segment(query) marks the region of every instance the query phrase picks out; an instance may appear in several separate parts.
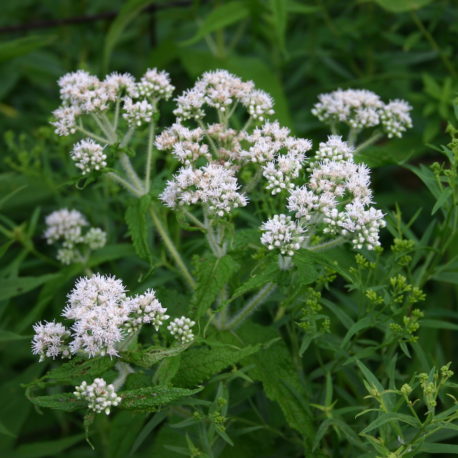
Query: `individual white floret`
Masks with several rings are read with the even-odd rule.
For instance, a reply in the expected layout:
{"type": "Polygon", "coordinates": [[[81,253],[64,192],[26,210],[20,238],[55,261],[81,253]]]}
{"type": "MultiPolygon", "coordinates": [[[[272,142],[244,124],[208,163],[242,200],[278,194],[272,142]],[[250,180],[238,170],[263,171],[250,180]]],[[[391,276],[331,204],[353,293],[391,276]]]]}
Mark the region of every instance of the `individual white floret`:
{"type": "Polygon", "coordinates": [[[335,135],[331,135],[326,142],[321,142],[313,160],[322,162],[329,161],[339,162],[352,161],[353,157],[354,148],[352,147],[346,142],[342,140],[341,136],[335,135]]]}
{"type": "Polygon", "coordinates": [[[75,392],[73,393],[77,399],[82,399],[88,402],[88,408],[96,413],[100,413],[104,412],[108,416],[110,413],[111,407],[119,405],[123,398],[117,395],[113,385],[111,384],[107,385],[106,381],[101,378],[95,378],[92,384],[88,385],[86,381],[83,381],[80,386],[75,387],[75,392]]]}
{"type": "Polygon", "coordinates": [[[361,202],[355,201],[345,206],[345,210],[338,221],[339,226],[342,228],[342,235],[350,234],[353,246],[357,249],[361,249],[364,247],[371,250],[380,245],[379,236],[379,230],[385,226],[384,215],[381,211],[372,207],[366,209],[361,202]]]}
{"type": "Polygon", "coordinates": [[[75,106],[63,106],[53,111],[53,115],[56,120],[50,123],[55,127],[55,134],[62,136],[67,136],[76,132],[77,128],[77,117],[81,114],[81,110],[75,106]]]}
{"type": "Polygon", "coordinates": [[[261,243],[265,245],[270,250],[278,249],[282,255],[293,256],[295,251],[299,250],[304,239],[303,235],[304,231],[302,227],[297,223],[293,221],[291,217],[284,214],[278,214],[280,215],[275,215],[270,219],[262,224],[261,229],[263,233],[261,237],[261,243]]]}
{"type": "Polygon", "coordinates": [[[354,128],[359,129],[376,126],[380,121],[380,110],[384,106],[378,95],[368,90],[353,90],[355,89],[343,90],[340,89],[333,92],[319,95],[319,101],[312,110],[312,114],[316,116],[322,121],[331,124],[335,124],[341,122],[345,123],[354,128]]]}
{"type": "Polygon", "coordinates": [[[78,71],[66,74],[59,79],[58,83],[60,87],[60,91],[61,99],[68,105],[73,105],[85,113],[101,112],[107,109],[111,101],[111,95],[102,82],[95,76],[83,70],[78,71]]]}
{"type": "Polygon", "coordinates": [[[107,166],[107,156],[102,146],[91,139],[84,139],[74,145],[73,149],[70,154],[71,158],[74,162],[76,167],[80,168],[83,175],[90,173],[94,171],[99,171],[107,166]]]}
{"type": "Polygon", "coordinates": [[[197,88],[193,88],[186,91],[181,95],[175,99],[176,101],[177,107],[173,112],[174,114],[180,122],[187,119],[199,119],[204,116],[204,112],[202,108],[205,102],[205,93],[197,88]]]}
{"type": "Polygon", "coordinates": [[[204,204],[213,215],[220,217],[224,216],[236,208],[246,206],[247,200],[245,196],[237,191],[239,187],[233,170],[218,164],[210,164],[200,169],[194,169],[190,167],[183,167],[179,171],[168,183],[160,198],[169,207],[174,208],[180,205],[190,205],[199,203],[204,204]]]}
{"type": "Polygon", "coordinates": [[[68,342],[70,338],[70,332],[61,323],[53,322],[36,323],[33,327],[35,334],[32,340],[32,350],[33,354],[39,355],[40,362],[47,358],[52,358],[54,359],[58,357],[66,358],[70,357],[68,342]]]}
{"type": "Polygon", "coordinates": [[[75,243],[81,242],[82,238],[82,228],[88,224],[84,216],[78,210],[69,210],[65,208],[53,212],[46,217],[45,221],[47,226],[44,235],[48,243],[51,244],[62,240],[65,247],[71,248],[75,243]]]}
{"type": "Polygon", "coordinates": [[[81,260],[81,258],[80,254],[77,249],[73,248],[72,248],[63,247],[58,249],[56,255],[56,259],[60,262],[65,265],[69,265],[75,262],[77,262],[81,260]]]}
{"type": "Polygon", "coordinates": [[[127,122],[131,126],[141,126],[142,124],[151,122],[154,112],[154,108],[152,104],[145,100],[135,102],[129,97],[125,97],[123,105],[123,117],[127,122]]]}
{"type": "Polygon", "coordinates": [[[136,86],[135,79],[131,74],[127,73],[123,73],[113,72],[105,77],[103,84],[104,88],[108,93],[111,101],[116,101],[120,97],[125,94],[130,94],[134,91],[136,86]]]}
{"type": "Polygon", "coordinates": [[[271,96],[265,92],[261,90],[252,90],[245,98],[244,96],[243,102],[247,109],[249,114],[253,119],[262,121],[268,116],[274,114],[273,105],[273,100],[271,96]]]}
{"type": "Polygon", "coordinates": [[[137,84],[131,95],[137,98],[157,99],[163,99],[167,100],[171,97],[174,90],[174,86],[171,83],[169,74],[165,71],[160,71],[154,68],[152,69],[148,69],[137,84]]]}
{"type": "Polygon", "coordinates": [[[156,137],[155,146],[160,150],[172,150],[177,142],[186,142],[197,143],[201,141],[203,137],[203,130],[200,128],[190,129],[186,127],[179,123],[174,123],[172,126],[166,129],[160,134],[156,137]]]}
{"type": "Polygon", "coordinates": [[[92,250],[100,249],[106,245],[107,237],[106,232],[99,228],[90,228],[84,236],[83,242],[92,250]]]}
{"type": "Polygon", "coordinates": [[[412,107],[406,102],[402,100],[393,100],[384,106],[380,116],[384,130],[389,138],[402,136],[403,132],[412,127],[412,120],[410,114],[412,107]]]}
{"type": "Polygon", "coordinates": [[[129,332],[133,332],[141,328],[143,324],[151,323],[156,330],[170,317],[166,314],[167,309],[163,307],[157,298],[153,289],[149,289],[142,294],[129,299],[127,303],[127,307],[129,311],[128,321],[126,322],[125,327],[129,332]]]}
{"type": "Polygon", "coordinates": [[[189,343],[194,340],[194,335],[192,329],[191,329],[196,323],[192,320],[186,317],[182,316],[183,317],[176,318],[171,322],[167,328],[172,335],[183,344],[189,343]]]}
{"type": "Polygon", "coordinates": [[[294,186],[293,180],[298,177],[303,165],[305,158],[304,154],[289,153],[287,154],[278,156],[276,160],[267,163],[263,168],[263,175],[267,180],[266,188],[274,195],[286,190],[292,190],[294,186]]]}
{"type": "Polygon", "coordinates": [[[307,189],[305,185],[304,186],[294,189],[290,194],[287,207],[289,211],[295,213],[295,217],[299,219],[303,218],[304,220],[309,221],[312,217],[313,214],[319,205],[319,196],[313,192],[307,189]]]}

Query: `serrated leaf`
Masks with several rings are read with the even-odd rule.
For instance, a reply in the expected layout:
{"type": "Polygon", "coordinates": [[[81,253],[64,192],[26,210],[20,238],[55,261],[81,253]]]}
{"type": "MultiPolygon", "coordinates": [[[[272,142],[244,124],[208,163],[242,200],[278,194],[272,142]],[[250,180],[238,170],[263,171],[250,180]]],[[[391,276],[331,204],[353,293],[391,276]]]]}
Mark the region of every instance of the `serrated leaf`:
{"type": "Polygon", "coordinates": [[[190,396],[201,391],[204,388],[189,389],[176,387],[164,386],[159,386],[144,388],[134,390],[122,391],[118,393],[122,398],[122,401],[120,405],[121,408],[129,410],[154,411],[163,406],[183,397],[190,396]]]}
{"type": "Polygon", "coordinates": [[[186,46],[194,44],[211,33],[238,22],[248,16],[249,12],[245,2],[237,1],[230,1],[217,6],[206,16],[193,37],[183,42],[182,45],[186,46]]]}
{"type": "Polygon", "coordinates": [[[154,346],[152,346],[142,350],[137,350],[123,353],[122,357],[124,361],[131,363],[144,368],[148,368],[165,358],[174,356],[179,354],[185,350],[190,345],[181,345],[175,347],[165,348],[154,346]]]}
{"type": "Polygon", "coordinates": [[[212,256],[208,256],[200,259],[196,265],[195,277],[197,281],[197,286],[191,301],[191,306],[195,313],[196,318],[202,317],[215,301],[219,294],[235,272],[239,269],[239,264],[235,262],[231,256],[227,255],[220,258],[212,256]]]}
{"type": "Polygon", "coordinates": [[[149,196],[143,196],[142,198],[134,200],[126,209],[125,218],[128,228],[129,234],[132,240],[133,246],[138,256],[152,264],[152,252],[149,237],[149,226],[150,222],[147,217],[148,213],[147,213],[150,202],[149,196]]]}
{"type": "Polygon", "coordinates": [[[193,348],[182,354],[180,367],[178,372],[172,381],[181,386],[194,386],[200,384],[214,375],[219,373],[228,367],[257,352],[262,348],[259,344],[257,345],[251,345],[241,348],[230,345],[220,345],[207,347],[193,348]]]}
{"type": "Polygon", "coordinates": [[[71,393],[61,393],[58,394],[42,396],[30,397],[31,402],[37,406],[47,408],[69,412],[71,412],[82,409],[87,408],[87,401],[78,399],[71,393]]]}
{"type": "Polygon", "coordinates": [[[114,358],[107,357],[103,357],[88,359],[81,357],[77,357],[72,360],[61,365],[60,367],[53,369],[44,375],[40,380],[63,383],[69,383],[75,386],[85,380],[88,381],[102,374],[107,371],[115,365],[116,361],[114,358]]]}

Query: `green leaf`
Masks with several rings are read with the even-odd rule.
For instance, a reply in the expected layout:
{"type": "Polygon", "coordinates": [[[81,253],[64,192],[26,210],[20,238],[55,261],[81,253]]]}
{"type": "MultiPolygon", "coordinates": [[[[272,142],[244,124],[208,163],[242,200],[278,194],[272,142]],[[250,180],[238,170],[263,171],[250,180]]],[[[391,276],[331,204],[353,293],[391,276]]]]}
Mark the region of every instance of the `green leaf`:
{"type": "Polygon", "coordinates": [[[103,263],[135,256],[135,253],[130,244],[125,243],[125,244],[111,244],[97,250],[92,254],[88,263],[89,267],[94,267],[99,265],[103,263]]]}
{"type": "Polygon", "coordinates": [[[3,424],[3,423],[0,422],[0,434],[6,435],[14,438],[15,437],[16,437],[13,433],[8,430],[3,424]]]}
{"type": "Polygon", "coordinates": [[[363,330],[373,326],[373,317],[371,316],[367,316],[353,324],[347,332],[341,344],[341,348],[345,348],[350,341],[351,338],[356,334],[363,330]]]}
{"type": "Polygon", "coordinates": [[[7,330],[0,329],[0,343],[4,342],[8,342],[22,340],[26,340],[31,338],[31,336],[23,336],[7,330]]]}
{"type": "Polygon", "coordinates": [[[249,12],[246,7],[246,3],[241,1],[232,1],[223,3],[217,6],[206,16],[193,37],[183,42],[182,45],[186,46],[194,44],[211,33],[238,22],[248,16],[249,12]]]}
{"type": "Polygon", "coordinates": [[[118,412],[111,423],[108,445],[108,456],[111,458],[126,458],[137,436],[140,432],[146,419],[149,414],[126,411],[118,412]]]}
{"type": "Polygon", "coordinates": [[[42,276],[32,277],[24,277],[6,278],[0,279],[0,300],[9,299],[26,293],[35,289],[43,284],[56,279],[60,274],[47,274],[42,276]]]}
{"type": "Polygon", "coordinates": [[[116,361],[114,358],[107,357],[103,357],[88,359],[81,357],[77,357],[72,360],[46,373],[38,382],[45,381],[64,383],[75,385],[79,384],[84,380],[88,381],[106,372],[115,365],[116,361]]]}
{"type": "Polygon", "coordinates": [[[452,444],[447,444],[433,443],[425,442],[420,447],[419,451],[427,453],[434,453],[441,454],[458,455],[458,445],[452,444]]]}
{"type": "MultiPolygon", "coordinates": [[[[458,324],[446,321],[433,319],[422,319],[421,322],[421,327],[424,328],[446,329],[448,329],[458,331],[458,324]]],[[[458,272],[457,275],[458,277],[458,272]]]]}
{"type": "Polygon", "coordinates": [[[106,72],[109,66],[109,62],[113,51],[116,45],[119,41],[124,31],[133,20],[141,13],[144,8],[153,3],[156,0],[129,0],[124,3],[119,13],[110,26],[105,38],[103,53],[103,67],[106,72]]]}
{"type": "Polygon", "coordinates": [[[274,26],[275,32],[280,49],[285,50],[285,37],[287,22],[287,11],[288,0],[270,0],[270,8],[272,12],[274,26]]]}
{"type": "Polygon", "coordinates": [[[87,408],[87,401],[78,399],[71,393],[61,393],[59,394],[49,395],[43,396],[29,397],[32,403],[39,407],[49,408],[51,409],[64,411],[71,412],[82,409],[87,408]]]}
{"type": "Polygon", "coordinates": [[[202,388],[190,389],[176,387],[160,386],[142,388],[134,390],[122,391],[118,393],[122,398],[121,408],[131,410],[152,411],[156,411],[162,406],[169,404],[174,401],[183,397],[190,396],[202,390],[202,388]]]}
{"type": "Polygon", "coordinates": [[[13,40],[0,43],[0,62],[6,61],[19,56],[27,54],[39,48],[47,45],[54,41],[56,37],[47,35],[48,36],[44,36],[34,35],[20,38],[13,40]]]}
{"type": "Polygon", "coordinates": [[[233,365],[245,358],[259,351],[262,347],[259,345],[250,345],[241,348],[231,345],[216,345],[208,347],[193,348],[182,354],[180,367],[178,372],[173,379],[173,383],[183,386],[195,386],[205,381],[215,374],[219,373],[228,367],[233,365]]]}
{"type": "MultiPolygon", "coordinates": [[[[267,349],[259,352],[256,356],[249,357],[245,360],[247,365],[253,368],[247,373],[253,378],[261,382],[267,397],[279,405],[289,425],[302,435],[307,445],[311,449],[312,440],[315,435],[311,413],[308,407],[308,397],[305,391],[304,385],[295,368],[290,354],[285,344],[281,341],[273,344],[267,349]]],[[[246,343],[254,344],[260,342],[265,342],[278,336],[273,329],[249,323],[242,327],[238,333],[246,343]]]]}
{"type": "Polygon", "coordinates": [[[391,412],[381,413],[377,419],[370,423],[367,427],[362,430],[360,434],[366,434],[371,431],[375,429],[379,428],[387,423],[391,423],[397,421],[408,424],[416,428],[421,426],[418,420],[411,416],[403,414],[391,412]]]}
{"type": "Polygon", "coordinates": [[[369,384],[377,389],[379,393],[383,392],[384,390],[383,386],[382,385],[373,373],[360,361],[356,361],[356,363],[363,374],[365,378],[369,383],[369,384]]]}
{"type": "Polygon", "coordinates": [[[274,282],[278,276],[280,272],[277,262],[264,265],[244,283],[235,290],[233,294],[229,300],[231,302],[241,296],[250,291],[259,289],[266,284],[270,282],[274,282]]]}
{"type": "Polygon", "coordinates": [[[34,442],[22,445],[15,449],[14,454],[15,458],[34,458],[55,456],[85,439],[85,434],[79,434],[56,440],[48,441],[34,442]]]}
{"type": "Polygon", "coordinates": [[[213,256],[207,256],[196,261],[195,277],[197,281],[197,286],[191,301],[191,306],[195,312],[195,316],[198,318],[202,317],[215,301],[219,294],[235,272],[239,269],[239,264],[236,263],[231,256],[226,255],[221,258],[217,258],[213,256]]]}
{"type": "Polygon", "coordinates": [[[416,10],[421,8],[427,5],[433,1],[431,0],[401,0],[403,1],[395,0],[374,0],[379,6],[388,11],[395,13],[399,13],[416,10]]]}
{"type": "Polygon", "coordinates": [[[150,244],[149,229],[150,225],[150,221],[147,217],[148,213],[147,213],[150,202],[149,196],[144,196],[139,199],[133,200],[128,206],[125,214],[125,218],[135,251],[139,257],[148,261],[151,265],[152,261],[152,250],[150,244]]]}
{"type": "Polygon", "coordinates": [[[172,357],[179,354],[185,350],[189,345],[186,344],[174,347],[165,348],[154,346],[149,347],[143,350],[136,350],[129,352],[124,352],[122,355],[123,360],[127,362],[131,363],[144,368],[148,368],[165,358],[172,357]]]}

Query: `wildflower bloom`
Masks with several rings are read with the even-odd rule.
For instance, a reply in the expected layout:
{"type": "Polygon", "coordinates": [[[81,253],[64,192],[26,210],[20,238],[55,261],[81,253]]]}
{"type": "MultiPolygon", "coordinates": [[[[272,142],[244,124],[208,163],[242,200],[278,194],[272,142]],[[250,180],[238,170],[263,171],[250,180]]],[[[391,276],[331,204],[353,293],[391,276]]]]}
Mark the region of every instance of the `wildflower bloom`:
{"type": "Polygon", "coordinates": [[[172,335],[183,344],[192,342],[194,339],[194,335],[191,328],[196,324],[194,321],[186,317],[182,316],[183,317],[176,318],[171,322],[167,328],[172,335]]]}
{"type": "Polygon", "coordinates": [[[86,219],[78,210],[69,210],[65,208],[53,212],[46,217],[45,221],[47,227],[44,235],[49,245],[58,241],[63,240],[64,246],[70,246],[81,241],[81,237],[82,227],[89,225],[86,219]]]}
{"type": "Polygon", "coordinates": [[[157,298],[153,289],[148,289],[147,291],[130,299],[127,304],[128,312],[128,319],[124,327],[130,332],[140,329],[143,324],[151,323],[157,331],[160,327],[170,316],[166,314],[167,309],[162,306],[157,298]]]}
{"type": "Polygon", "coordinates": [[[344,123],[357,130],[378,126],[380,125],[390,138],[394,136],[401,137],[403,132],[413,126],[410,115],[411,107],[408,103],[402,100],[397,100],[391,101],[385,105],[378,95],[368,90],[357,90],[353,89],[343,90],[339,89],[333,92],[319,95],[319,101],[315,105],[311,112],[321,121],[334,126],[339,123],[344,123]]]}
{"type": "Polygon", "coordinates": [[[111,384],[107,385],[106,381],[101,378],[95,378],[93,383],[88,385],[86,381],[83,381],[80,386],[75,387],[74,395],[78,399],[82,399],[88,402],[88,408],[96,413],[104,413],[109,416],[111,407],[119,405],[123,398],[117,395],[113,385],[111,384]]]}
{"type": "Polygon", "coordinates": [[[300,249],[301,245],[304,240],[303,234],[305,230],[293,220],[291,217],[284,214],[279,215],[275,215],[261,226],[262,233],[261,241],[269,250],[278,249],[282,255],[293,256],[294,252],[300,249]]]}
{"type": "Polygon", "coordinates": [[[156,69],[148,69],[137,84],[132,92],[136,98],[157,99],[162,98],[166,100],[170,98],[174,90],[174,86],[170,83],[170,77],[168,73],[164,71],[159,71],[156,69]]]}
{"type": "Polygon", "coordinates": [[[152,117],[154,112],[154,107],[148,101],[144,100],[135,102],[129,97],[125,97],[123,105],[123,117],[127,122],[131,126],[141,126],[142,124],[151,122],[152,117]]]}
{"type": "Polygon", "coordinates": [[[71,158],[74,162],[77,168],[81,169],[83,176],[93,171],[99,171],[107,166],[107,156],[103,147],[91,139],[89,137],[88,139],[84,139],[74,145],[73,149],[70,154],[71,158]]]}
{"type": "Polygon", "coordinates": [[[36,323],[33,327],[35,334],[32,340],[32,350],[33,354],[39,355],[40,362],[47,358],[63,357],[62,358],[70,357],[70,351],[68,346],[68,342],[70,338],[70,331],[66,329],[64,325],[51,321],[53,322],[36,323]]]}

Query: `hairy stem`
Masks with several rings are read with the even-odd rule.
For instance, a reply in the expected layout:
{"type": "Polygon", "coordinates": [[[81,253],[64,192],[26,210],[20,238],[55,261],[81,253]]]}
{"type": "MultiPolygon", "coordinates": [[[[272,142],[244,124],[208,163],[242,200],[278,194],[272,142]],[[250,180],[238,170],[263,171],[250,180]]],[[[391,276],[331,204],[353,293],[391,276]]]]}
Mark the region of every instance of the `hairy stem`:
{"type": "Polygon", "coordinates": [[[169,236],[167,231],[152,205],[150,205],[149,210],[151,218],[154,224],[156,229],[161,237],[170,255],[174,260],[178,268],[181,272],[188,285],[193,289],[196,287],[196,283],[185,264],[183,260],[169,236]]]}
{"type": "Polygon", "coordinates": [[[153,144],[155,129],[155,124],[153,120],[149,127],[148,140],[147,153],[147,157],[145,169],[145,174],[144,187],[147,193],[150,189],[151,170],[152,166],[153,150],[153,144]]]}
{"type": "Polygon", "coordinates": [[[347,241],[344,237],[339,237],[335,239],[321,244],[309,247],[305,247],[309,250],[312,251],[322,251],[341,245],[347,241]]]}
{"type": "Polygon", "coordinates": [[[106,175],[111,179],[121,185],[126,189],[137,197],[141,197],[143,194],[142,190],[140,190],[133,185],[129,182],[115,173],[113,172],[108,172],[106,175]]]}
{"type": "Polygon", "coordinates": [[[274,283],[269,282],[254,296],[247,302],[240,312],[228,321],[225,327],[227,329],[235,329],[243,323],[261,304],[265,302],[270,295],[278,286],[274,283]]]}
{"type": "Polygon", "coordinates": [[[134,169],[130,160],[128,156],[124,153],[123,152],[120,156],[120,162],[127,175],[127,176],[132,183],[143,193],[141,194],[145,194],[145,190],[141,181],[139,177],[134,169]]]}
{"type": "Polygon", "coordinates": [[[357,146],[355,147],[354,154],[357,154],[366,148],[372,145],[382,138],[384,134],[381,132],[375,132],[374,135],[370,137],[357,146]]]}

